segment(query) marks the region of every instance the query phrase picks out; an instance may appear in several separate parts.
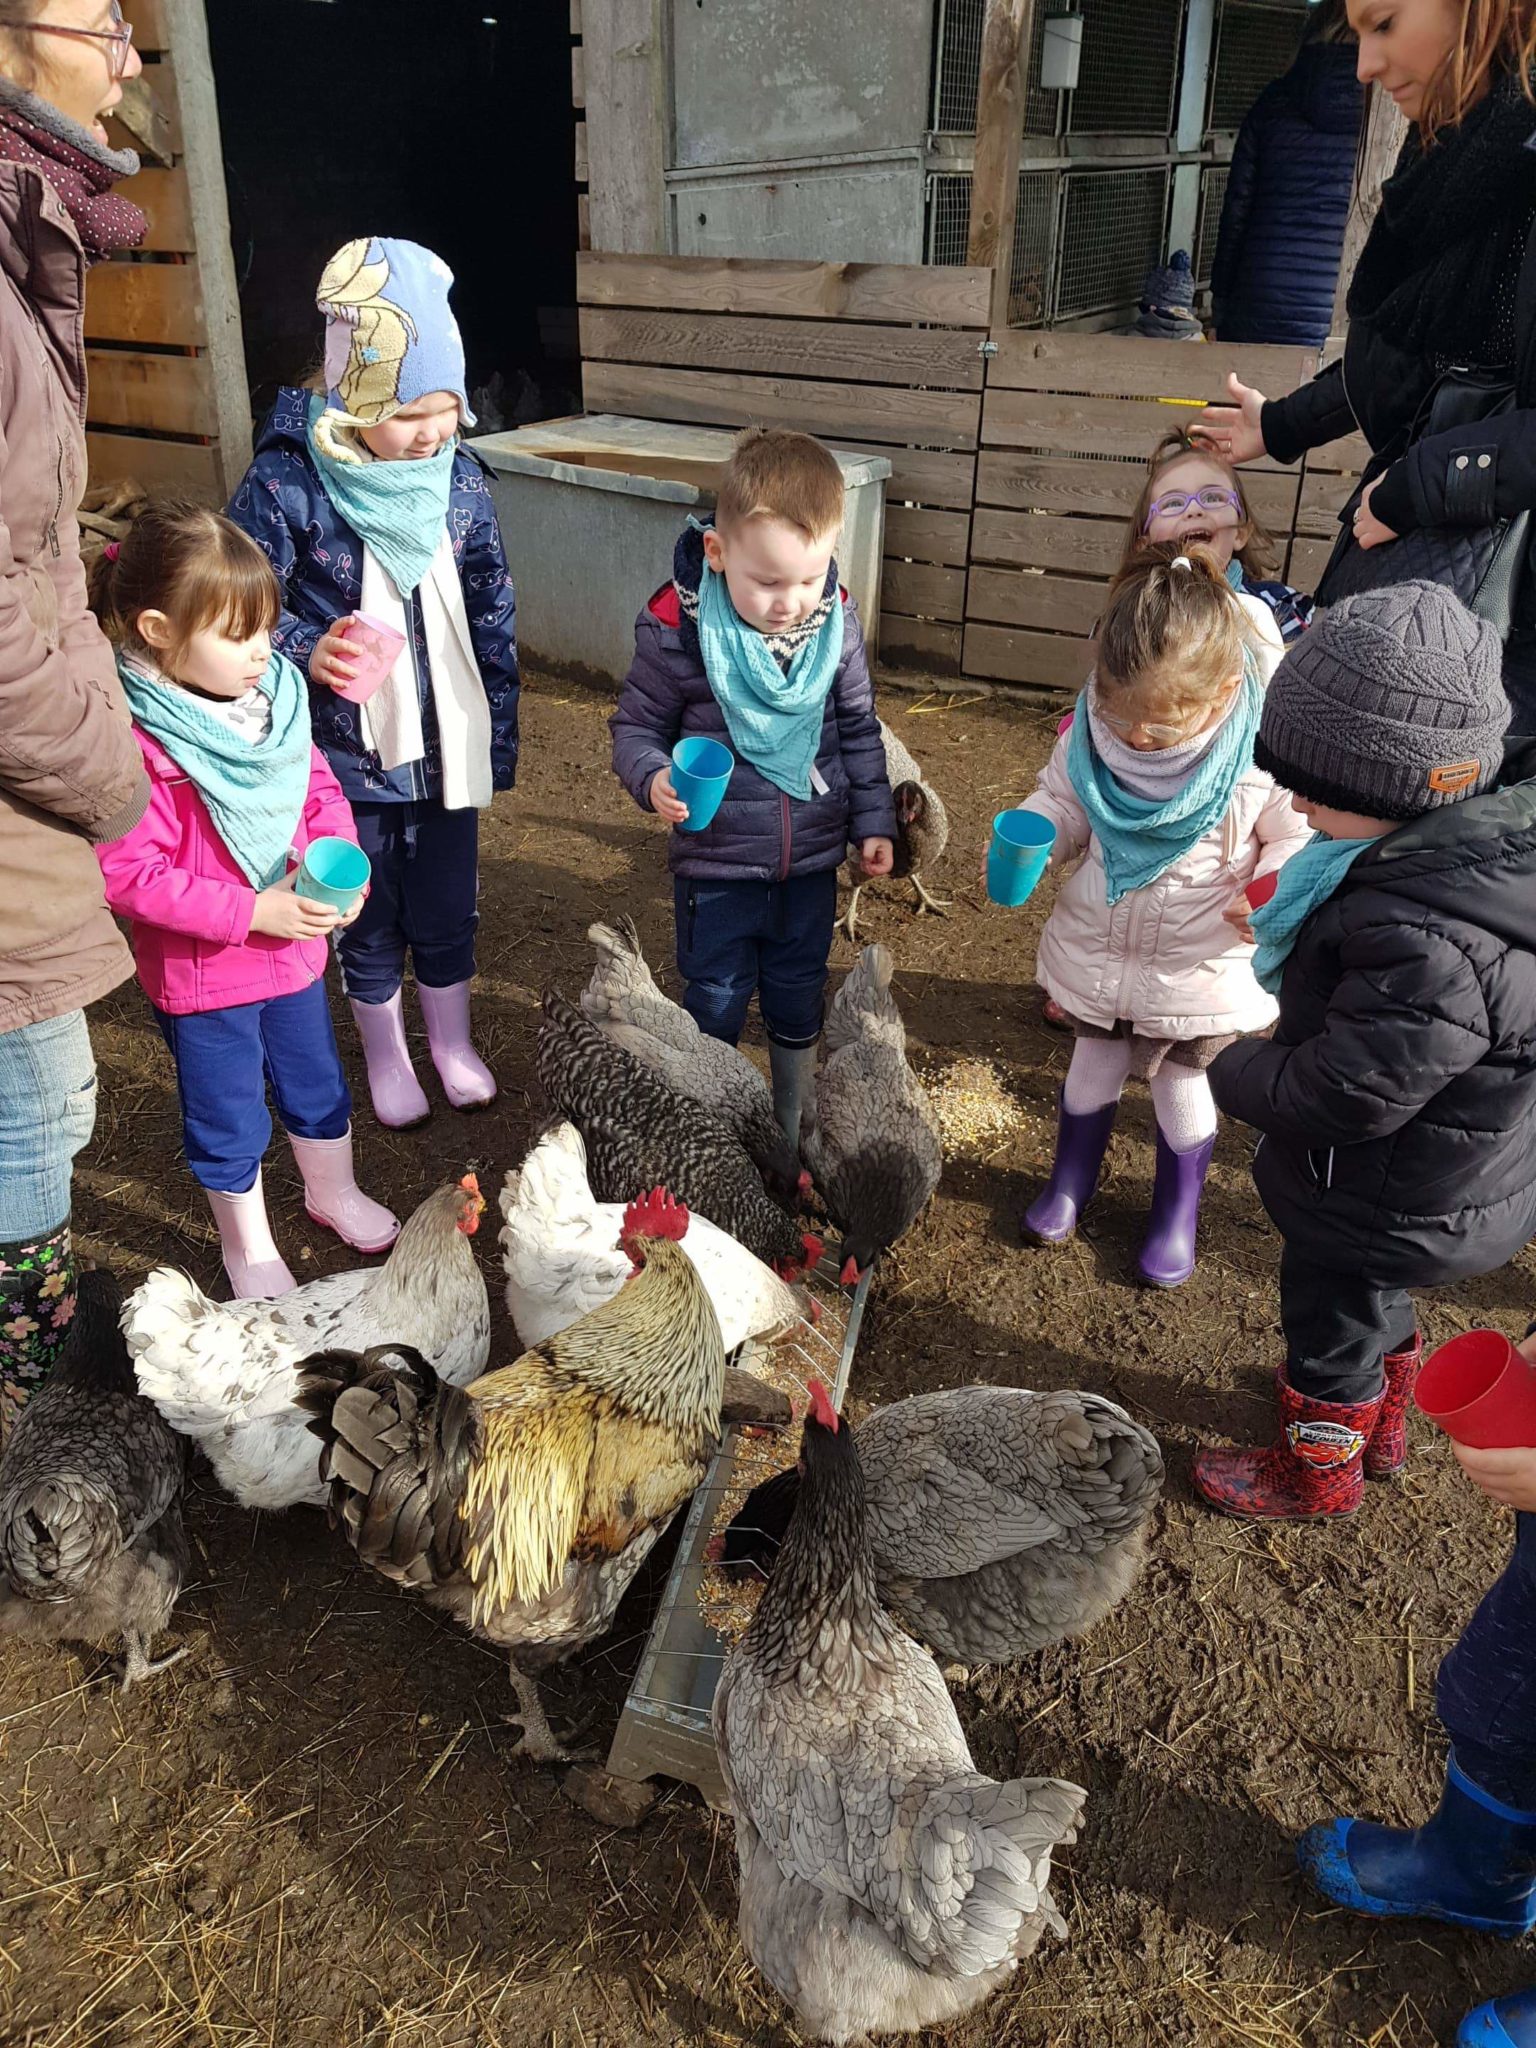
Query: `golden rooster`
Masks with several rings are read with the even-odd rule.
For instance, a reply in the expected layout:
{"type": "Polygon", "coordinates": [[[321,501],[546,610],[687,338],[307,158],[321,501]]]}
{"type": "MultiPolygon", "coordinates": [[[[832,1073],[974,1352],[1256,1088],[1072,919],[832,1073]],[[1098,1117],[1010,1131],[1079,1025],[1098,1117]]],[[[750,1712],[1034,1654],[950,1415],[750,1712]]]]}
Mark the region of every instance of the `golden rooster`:
{"type": "Polygon", "coordinates": [[[483,1640],[507,1649],[523,1734],[514,1753],[554,1762],[570,1756],[550,1730],[533,1672],[603,1634],[640,1564],[702,1479],[719,1437],[726,1359],[720,1325],[703,1283],[681,1244],[690,1223],[687,1209],[659,1189],[626,1208],[618,1239],[636,1270],[614,1299],[462,1391],[441,1381],[420,1355],[403,1346],[381,1346],[366,1353],[324,1352],[305,1363],[299,1398],[324,1446],[320,1470],[330,1486],[331,1513],[359,1557],[396,1583],[420,1592],[483,1640]]]}

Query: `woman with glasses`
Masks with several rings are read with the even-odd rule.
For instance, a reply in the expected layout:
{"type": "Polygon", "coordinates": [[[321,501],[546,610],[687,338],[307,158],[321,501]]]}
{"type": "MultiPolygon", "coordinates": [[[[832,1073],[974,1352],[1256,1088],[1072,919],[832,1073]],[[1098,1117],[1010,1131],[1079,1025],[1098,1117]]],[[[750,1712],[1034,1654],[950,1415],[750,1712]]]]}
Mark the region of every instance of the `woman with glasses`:
{"type": "Polygon", "coordinates": [[[138,243],[144,217],[113,188],[139,168],[135,154],[110,148],[104,124],[140,64],[114,0],[0,0],[0,1438],[59,1350],[74,1307],[70,1224],[72,1161],[93,1130],[96,1076],[83,1008],[130,976],[133,961],[107,910],[93,845],[124,835],[144,813],[149,791],[108,645],[87,607],[76,511],[86,479],[84,356],[79,342],[86,266],[138,243]]]}

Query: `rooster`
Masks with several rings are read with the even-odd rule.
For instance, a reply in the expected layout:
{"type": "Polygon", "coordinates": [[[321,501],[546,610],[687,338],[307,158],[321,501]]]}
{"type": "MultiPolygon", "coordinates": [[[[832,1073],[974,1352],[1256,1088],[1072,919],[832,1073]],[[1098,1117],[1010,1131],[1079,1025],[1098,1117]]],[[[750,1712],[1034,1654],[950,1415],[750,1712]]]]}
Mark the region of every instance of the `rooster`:
{"type": "Polygon", "coordinates": [[[622,1204],[660,1183],[793,1283],[822,1256],[819,1240],[801,1233],[794,1219],[766,1193],[755,1168],[732,1130],[714,1111],[672,1089],[637,1058],[612,1042],[556,991],[546,991],[536,1050],[540,1082],[554,1107],[578,1127],[585,1142],[591,1187],[598,1199],[622,1204]]]}
{"type": "MultiPolygon", "coordinates": [[[[952,905],[933,897],[922,882],[922,871],[938,865],[948,845],[949,823],[946,809],[936,790],[924,780],[920,767],[900,739],[883,720],[879,722],[888,780],[891,787],[898,825],[891,876],[911,879],[916,896],[918,917],[927,911],[943,916],[952,905]]],[[[851,942],[857,944],[857,909],[865,878],[855,853],[845,867],[845,876],[853,891],[842,923],[851,942]]]]}
{"type": "Polygon", "coordinates": [[[445,1385],[419,1355],[395,1345],[358,1356],[333,1350],[307,1362],[300,1398],[321,1441],[333,1517],[361,1559],[508,1652],[522,1731],[515,1753],[550,1762],[569,1756],[550,1729],[533,1672],[603,1634],[638,1567],[703,1477],[719,1439],[726,1358],[718,1319],[683,1242],[689,1212],[659,1189],[626,1208],[619,1241],[639,1271],[614,1299],[463,1391],[445,1385]]]}
{"type": "Polygon", "coordinates": [[[581,998],[581,1011],[614,1043],[635,1056],[677,1092],[707,1106],[731,1127],[776,1195],[788,1203],[810,1192],[810,1179],[775,1116],[769,1087],[751,1061],[734,1046],[704,1034],[688,1011],[665,996],[657,986],[642,953],[636,927],[626,915],[612,926],[595,922],[586,933],[598,954],[592,977],[581,998]]]}
{"type": "Polygon", "coordinates": [[[866,947],[830,1005],[824,1037],[824,1057],[818,1071],[813,1121],[802,1137],[804,1154],[829,1212],[843,1234],[841,1280],[850,1287],[904,1234],[935,1192],[943,1163],[938,1118],[905,1058],[905,1031],[890,988],[894,970],[891,953],[881,945],[866,947]]]}
{"type": "Polygon", "coordinates": [[[146,1650],[168,1622],[190,1562],[182,1517],[185,1447],[138,1391],[119,1325],[122,1291],[111,1273],[95,1269],[79,1276],[75,1321],[52,1373],[18,1419],[0,1464],[0,1628],[32,1640],[124,1645],[123,1689],[180,1661],[185,1649],[151,1663],[146,1650]]]}
{"type": "Polygon", "coordinates": [[[865,1492],[858,1448],[814,1380],[802,1438],[800,1492],[778,1560],[749,1627],[725,1664],[712,1711],[716,1746],[735,1817],[742,1943],[755,1965],[793,2008],[801,2034],[836,2045],[943,2024],[979,2006],[1036,1947],[1046,1929],[1067,1932],[1048,1887],[1052,1852],[1073,1841],[1086,1794],[1072,1783],[1047,1779],[990,1780],[976,1769],[943,1679],[931,1657],[897,1627],[879,1604],[866,1524],[865,1492]]]}
{"type": "Polygon", "coordinates": [[[445,1379],[462,1385],[484,1369],[490,1354],[488,1293],[469,1242],[486,1207],[473,1174],[430,1195],[405,1224],[384,1265],[318,1279],[275,1299],[214,1304],[182,1273],[165,1267],[152,1272],[128,1303],[123,1326],[141,1390],[173,1428],[200,1444],[225,1490],[250,1509],[326,1504],[315,1445],[296,1402],[296,1369],[309,1354],[332,1347],[365,1348],[389,1341],[421,1350],[445,1379]]]}
{"type": "MultiPolygon", "coordinates": [[[[880,1599],[899,1621],[943,1658],[965,1665],[1009,1662],[1091,1628],[1123,1598],[1140,1569],[1165,1472],[1157,1441],[1110,1401],[1090,1393],[973,1386],[911,1397],[872,1413],[855,1432],[866,1488],[870,1548],[880,1599]]],[[[793,1467],[756,1487],[716,1546],[724,1563],[766,1576],[795,1505],[800,1480],[793,1467]]]]}

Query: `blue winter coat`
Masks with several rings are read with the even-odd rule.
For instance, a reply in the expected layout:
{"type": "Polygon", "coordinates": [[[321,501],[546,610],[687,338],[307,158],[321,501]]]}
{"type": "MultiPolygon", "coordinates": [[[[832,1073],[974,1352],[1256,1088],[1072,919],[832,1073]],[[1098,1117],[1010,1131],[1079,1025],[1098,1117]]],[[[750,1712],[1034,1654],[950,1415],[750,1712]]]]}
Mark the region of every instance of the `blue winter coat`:
{"type": "Polygon", "coordinates": [[[1215,323],[1219,340],[1320,347],[1328,336],[1355,166],[1363,104],[1353,44],[1312,43],[1302,49],[1288,72],[1262,91],[1241,125],[1231,162],[1212,277],[1215,323]]]}
{"type": "MultiPolygon", "coordinates": [[[[330,501],[308,449],[306,432],[311,393],[285,387],[259,436],[254,460],[231,503],[228,516],[264,548],[283,590],[283,611],[273,641],[308,676],[310,655],[328,627],[360,607],[363,545],[330,501]]],[[[455,458],[448,520],[465,596],[471,639],[490,705],[493,785],[497,791],[513,787],[518,750],[519,673],[515,637],[515,600],[494,506],[479,461],[461,448],[455,458]]],[[[440,747],[420,605],[414,596],[407,603],[420,688],[425,749],[422,759],[387,772],[363,741],[359,707],[326,687],[310,686],[313,733],[350,802],[372,804],[436,799],[441,793],[440,747]]]]}

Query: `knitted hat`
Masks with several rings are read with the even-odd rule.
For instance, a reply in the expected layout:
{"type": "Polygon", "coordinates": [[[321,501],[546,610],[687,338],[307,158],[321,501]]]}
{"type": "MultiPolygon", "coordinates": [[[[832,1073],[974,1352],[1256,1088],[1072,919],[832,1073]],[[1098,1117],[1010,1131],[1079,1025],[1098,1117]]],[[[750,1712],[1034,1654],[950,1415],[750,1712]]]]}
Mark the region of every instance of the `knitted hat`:
{"type": "Polygon", "coordinates": [[[475,424],[468,402],[463,342],[447,301],[454,277],[444,262],[429,250],[410,241],[364,237],[348,243],[329,261],[318,287],[317,304],[326,321],[324,366],[328,405],[350,425],[375,426],[428,394],[444,390],[458,398],[462,425],[475,424]]]}
{"type": "Polygon", "coordinates": [[[1511,716],[1501,677],[1501,645],[1498,633],[1439,584],[1413,581],[1357,595],[1319,613],[1312,627],[1294,643],[1269,682],[1253,757],[1281,786],[1310,801],[1372,817],[1404,821],[1492,787],[1502,765],[1502,741],[1511,716]]]}

